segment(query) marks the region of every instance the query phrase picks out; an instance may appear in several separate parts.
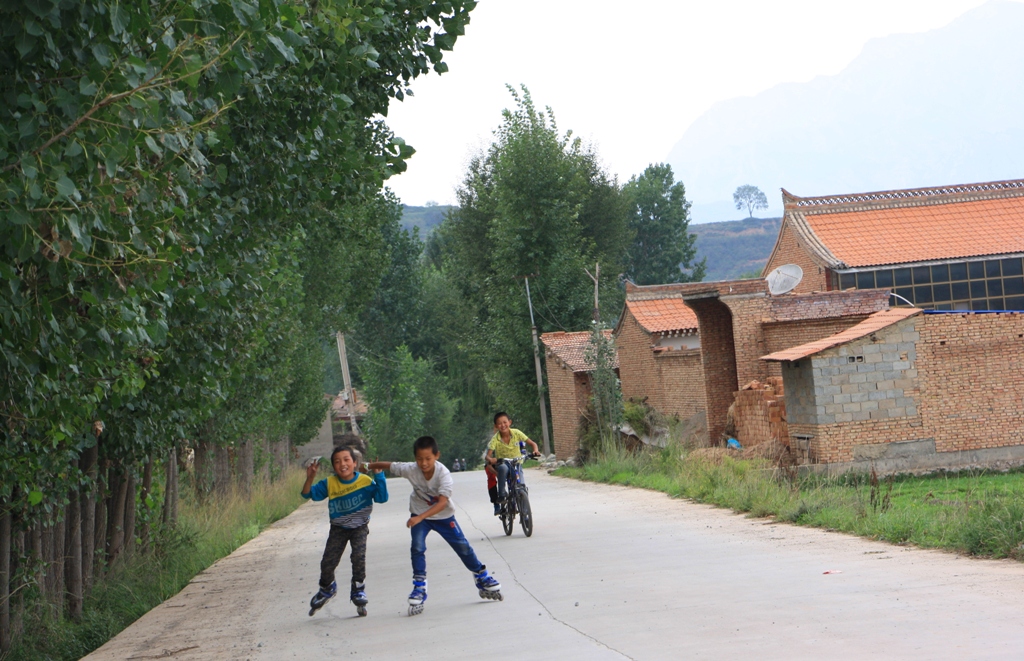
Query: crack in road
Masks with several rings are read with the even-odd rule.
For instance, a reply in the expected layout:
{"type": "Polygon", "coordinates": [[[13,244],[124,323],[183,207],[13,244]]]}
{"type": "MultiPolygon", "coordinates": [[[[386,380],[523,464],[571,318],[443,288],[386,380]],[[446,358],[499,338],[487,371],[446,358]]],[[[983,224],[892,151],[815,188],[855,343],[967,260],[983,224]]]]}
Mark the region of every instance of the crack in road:
{"type": "Polygon", "coordinates": [[[495,545],[491,536],[477,526],[471,514],[461,505],[456,504],[470,522],[473,528],[482,534],[496,554],[500,557],[505,564],[515,583],[533,599],[548,615],[551,619],[599,645],[632,661],[638,660],[581,630],[554,615],[550,609],[519,580],[514,570],[506,558],[495,545]]]}

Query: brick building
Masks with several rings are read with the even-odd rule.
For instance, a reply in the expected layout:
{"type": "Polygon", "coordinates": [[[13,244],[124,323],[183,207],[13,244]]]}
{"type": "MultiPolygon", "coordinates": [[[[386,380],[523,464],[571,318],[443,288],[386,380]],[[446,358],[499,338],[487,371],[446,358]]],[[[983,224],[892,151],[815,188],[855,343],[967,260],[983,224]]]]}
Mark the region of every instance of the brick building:
{"type": "Polygon", "coordinates": [[[687,420],[703,413],[705,409],[702,365],[697,317],[682,299],[680,292],[687,285],[637,286],[627,281],[627,299],[614,333],[620,364],[620,379],[622,394],[625,399],[645,400],[649,405],[663,414],[687,420]]]}
{"type": "Polygon", "coordinates": [[[952,310],[1024,310],[1024,179],[974,184],[804,198],[783,191],[785,213],[776,244],[765,268],[765,274],[782,264],[795,263],[803,269],[804,277],[795,291],[804,292],[843,289],[892,289],[906,303],[927,309],[952,310]]]}
{"type": "MultiPolygon", "coordinates": [[[[592,334],[588,331],[570,333],[562,332],[547,333],[540,335],[545,350],[554,450],[558,459],[565,460],[573,456],[579,447],[578,431],[580,419],[587,409],[592,395],[591,374],[594,368],[593,362],[587,358],[592,334]]],[[[606,337],[611,339],[611,331],[605,331],[606,337]]],[[[617,357],[613,366],[618,370],[617,357]]]]}
{"type": "Polygon", "coordinates": [[[831,471],[874,468],[886,472],[951,468],[973,465],[1006,467],[1024,464],[1024,372],[1018,366],[1024,355],[1024,314],[923,311],[910,307],[877,312],[857,325],[830,337],[767,355],[762,360],[781,364],[791,445],[804,464],[828,464],[831,471]]]}

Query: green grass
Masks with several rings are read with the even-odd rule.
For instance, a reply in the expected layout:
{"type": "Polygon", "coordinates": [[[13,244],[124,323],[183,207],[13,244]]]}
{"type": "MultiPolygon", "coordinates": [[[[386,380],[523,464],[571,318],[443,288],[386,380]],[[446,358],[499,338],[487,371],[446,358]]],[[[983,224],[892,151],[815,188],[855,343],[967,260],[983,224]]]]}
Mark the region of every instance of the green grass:
{"type": "Polygon", "coordinates": [[[898,544],[911,544],[985,557],[1024,559],[1024,473],[960,472],[921,477],[905,476],[878,480],[873,484],[868,476],[847,476],[840,478],[809,477],[795,480],[767,463],[759,460],[746,461],[725,457],[719,462],[686,457],[677,448],[631,454],[617,450],[583,467],[559,469],[556,474],[585,480],[645,488],[762,517],[769,517],[798,524],[841,531],[898,544]]]}
{"type": "Polygon", "coordinates": [[[252,498],[247,499],[235,494],[228,497],[200,503],[184,488],[179,506],[179,525],[176,531],[160,531],[154,553],[138,553],[98,582],[86,600],[82,622],[59,620],[43,615],[44,609],[29,607],[26,613],[25,632],[4,661],[76,660],[96,649],[155,606],[181,590],[194,576],[258,535],[265,527],[290,513],[304,501],[299,494],[305,477],[304,471],[292,468],[273,484],[254,483],[252,498]]]}

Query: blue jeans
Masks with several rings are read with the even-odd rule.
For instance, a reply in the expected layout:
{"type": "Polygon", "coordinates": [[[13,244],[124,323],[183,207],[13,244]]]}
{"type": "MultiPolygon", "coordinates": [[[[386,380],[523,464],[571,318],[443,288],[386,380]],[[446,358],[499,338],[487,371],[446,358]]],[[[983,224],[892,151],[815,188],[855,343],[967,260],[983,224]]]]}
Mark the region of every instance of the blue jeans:
{"type": "Polygon", "coordinates": [[[411,555],[414,578],[421,577],[426,578],[426,537],[431,530],[436,531],[452,548],[458,555],[468,570],[476,573],[484,569],[484,565],[480,563],[467,539],[466,539],[454,516],[446,519],[436,520],[426,519],[411,528],[411,555]]]}
{"type": "Polygon", "coordinates": [[[503,460],[499,460],[495,466],[495,470],[497,475],[498,499],[504,499],[507,494],[508,479],[510,472],[512,469],[512,464],[503,460]]]}

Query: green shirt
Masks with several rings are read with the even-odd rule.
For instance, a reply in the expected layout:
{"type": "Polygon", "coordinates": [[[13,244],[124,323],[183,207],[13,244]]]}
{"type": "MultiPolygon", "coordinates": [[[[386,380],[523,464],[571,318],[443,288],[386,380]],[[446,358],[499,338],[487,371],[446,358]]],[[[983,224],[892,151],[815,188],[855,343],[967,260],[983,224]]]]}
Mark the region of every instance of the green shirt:
{"type": "Polygon", "coordinates": [[[524,433],[517,429],[512,428],[510,431],[510,442],[507,444],[502,441],[500,433],[495,433],[490,442],[488,448],[493,451],[495,458],[500,459],[511,459],[520,457],[522,454],[520,447],[520,442],[524,442],[529,439],[524,433]]]}

